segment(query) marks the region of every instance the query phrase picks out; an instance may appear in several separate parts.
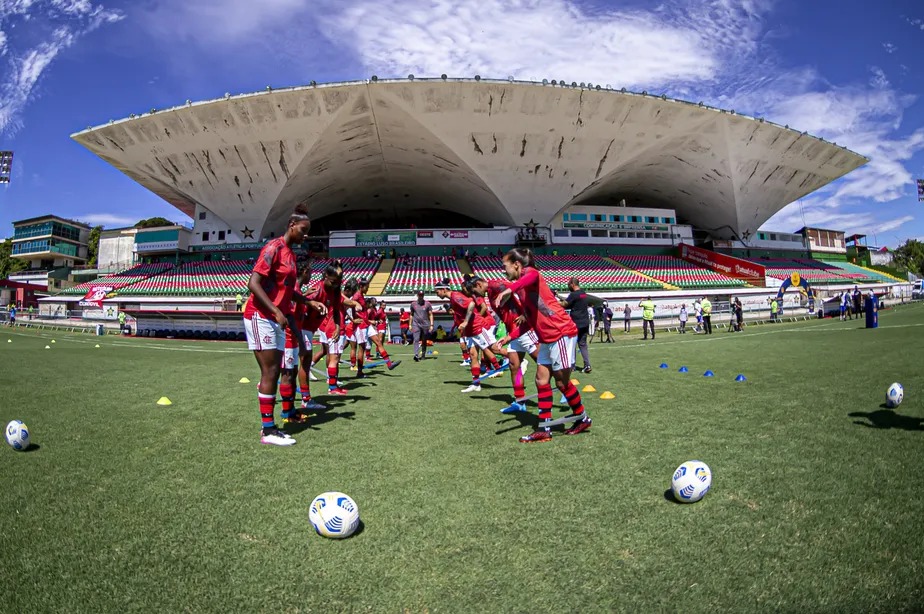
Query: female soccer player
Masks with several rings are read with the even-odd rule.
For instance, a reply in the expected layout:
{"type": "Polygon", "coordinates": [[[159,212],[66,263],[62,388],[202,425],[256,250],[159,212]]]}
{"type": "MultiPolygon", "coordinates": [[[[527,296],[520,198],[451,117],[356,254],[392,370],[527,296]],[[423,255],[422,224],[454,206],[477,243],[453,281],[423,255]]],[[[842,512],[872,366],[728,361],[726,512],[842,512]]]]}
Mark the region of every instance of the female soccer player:
{"type": "MultiPolygon", "coordinates": [[[[524,377],[524,370],[520,367],[526,365],[524,361],[527,354],[532,357],[534,361],[538,362],[539,342],[535,332],[526,325],[523,310],[518,298],[514,295],[511,299],[498,308],[497,312],[506,328],[505,336],[499,339],[492,348],[497,353],[502,353],[502,346],[509,344],[506,354],[510,364],[509,368],[514,392],[514,401],[509,407],[502,409],[502,413],[526,412],[525,403],[516,401],[526,396],[524,377]]],[[[497,298],[508,286],[508,282],[494,279],[487,283],[487,295],[490,301],[494,302],[497,298]]]]}
{"type": "MultiPolygon", "coordinates": [[[[506,275],[512,283],[496,297],[495,303],[499,309],[516,293],[523,307],[526,323],[535,331],[540,342],[536,376],[540,420],[549,422],[552,415],[553,395],[549,380],[554,377],[558,389],[562,392],[578,421],[564,432],[571,435],[580,433],[590,428],[591,420],[586,415],[580,394],[569,378],[573,367],[577,335],[577,327],[562,307],[535,266],[533,255],[529,249],[514,248],[505,254],[503,261],[506,275]]],[[[520,441],[526,443],[551,441],[550,427],[540,424],[540,428],[529,435],[521,437],[520,441]]]]}
{"type": "Polygon", "coordinates": [[[320,352],[313,357],[316,364],[326,353],[327,359],[328,393],[335,396],[345,396],[348,392],[339,386],[338,381],[340,357],[343,352],[346,337],[342,334],[346,313],[346,308],[355,306],[352,301],[344,299],[341,289],[343,270],[339,260],[333,262],[327,266],[323,274],[323,281],[311,297],[326,307],[326,315],[319,327],[319,340],[322,345],[320,352]]]}
{"type": "Polygon", "coordinates": [[[473,297],[473,286],[486,283],[479,278],[466,274],[462,289],[468,292],[450,290],[449,279],[445,278],[434,287],[436,293],[440,298],[449,300],[455,323],[458,328],[460,339],[464,339],[467,348],[471,351],[471,370],[473,382],[469,387],[463,389],[463,393],[479,392],[481,388],[479,381],[480,375],[480,369],[479,350],[484,353],[490,362],[493,369],[498,369],[499,365],[496,357],[490,348],[496,340],[484,330],[484,321],[476,309],[473,297]]]}
{"type": "Polygon", "coordinates": [[[311,265],[311,259],[306,253],[299,253],[296,257],[296,266],[297,282],[293,292],[293,315],[291,323],[285,330],[285,346],[282,363],[279,390],[282,406],[283,427],[292,424],[299,424],[307,422],[307,416],[295,407],[295,389],[300,357],[304,352],[304,339],[302,331],[303,321],[309,312],[320,312],[313,308],[309,309],[307,300],[301,291],[301,287],[310,281],[311,265]]]}
{"type": "MultiPolygon", "coordinates": [[[[310,370],[313,360],[313,343],[314,337],[327,314],[317,309],[307,309],[303,315],[301,323],[302,344],[300,348],[298,374],[298,380],[302,403],[301,409],[307,411],[316,411],[326,409],[326,406],[313,400],[310,391],[310,370]]],[[[310,283],[310,265],[305,275],[299,268],[299,286],[306,289],[301,293],[306,296],[306,300],[315,300],[316,288],[304,288],[310,283]]]]}
{"type": "Polygon", "coordinates": [[[274,415],[278,380],[285,347],[285,328],[295,325],[292,319],[293,292],[296,284],[296,261],[291,245],[303,243],[311,227],[306,205],[298,205],[290,217],[284,235],[270,241],[262,248],[248,283],[250,294],[243,313],[245,329],[249,349],[253,350],[261,371],[261,378],[258,387],[258,396],[262,427],[261,444],[288,446],[295,444],[296,440],[276,427],[274,415]]]}
{"type": "Polygon", "coordinates": [[[386,322],[386,316],[384,307],[384,303],[380,303],[374,298],[369,298],[368,313],[369,326],[367,330],[367,336],[369,343],[375,347],[379,356],[386,361],[386,365],[389,371],[400,365],[401,361],[392,361],[384,347],[382,340],[382,334],[379,328],[383,328],[386,322]]]}

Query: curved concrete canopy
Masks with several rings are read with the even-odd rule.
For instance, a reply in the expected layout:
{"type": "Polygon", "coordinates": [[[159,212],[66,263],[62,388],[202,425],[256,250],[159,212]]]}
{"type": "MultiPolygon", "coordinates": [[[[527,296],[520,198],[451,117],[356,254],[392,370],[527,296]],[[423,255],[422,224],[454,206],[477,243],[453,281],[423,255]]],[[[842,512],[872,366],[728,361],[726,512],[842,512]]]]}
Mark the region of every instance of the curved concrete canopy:
{"type": "Polygon", "coordinates": [[[674,208],[679,218],[723,237],[753,234],[764,221],[788,204],[864,164],[868,159],[839,146],[775,124],[724,111],[661,97],[612,90],[504,81],[435,79],[356,82],[273,90],[187,105],[103,125],[73,135],[74,139],[191,217],[199,204],[235,228],[255,227],[264,235],[281,228],[294,205],[304,201],[316,218],[356,208],[386,208],[412,219],[416,209],[442,208],[498,225],[519,224],[531,219],[546,225],[561,210],[573,204],[614,204],[623,198],[633,204],[674,208]]]}

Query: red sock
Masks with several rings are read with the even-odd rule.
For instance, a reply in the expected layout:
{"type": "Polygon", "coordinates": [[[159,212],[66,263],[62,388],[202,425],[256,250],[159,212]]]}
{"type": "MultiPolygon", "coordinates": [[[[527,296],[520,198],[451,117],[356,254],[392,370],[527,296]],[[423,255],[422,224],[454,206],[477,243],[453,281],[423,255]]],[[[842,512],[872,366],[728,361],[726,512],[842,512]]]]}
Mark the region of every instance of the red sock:
{"type": "Polygon", "coordinates": [[[350,360],[351,366],[355,367],[356,365],[357,360],[356,349],[357,348],[353,347],[350,352],[350,360]]]}
{"type": "Polygon", "coordinates": [[[462,353],[464,362],[465,361],[470,361],[471,359],[470,351],[468,349],[464,349],[462,353]]]}
{"type": "Polygon", "coordinates": [[[476,380],[480,377],[480,367],[473,362],[470,367],[471,372],[473,380],[473,383],[477,384],[476,380]]]}
{"type": "Polygon", "coordinates": [[[381,353],[381,358],[385,360],[388,365],[391,365],[391,361],[387,352],[383,349],[381,353]]]}
{"type": "Polygon", "coordinates": [[[338,369],[335,365],[335,367],[328,367],[327,371],[328,373],[328,385],[331,390],[337,388],[338,373],[338,369]]]}
{"type": "Polygon", "coordinates": [[[291,418],[291,416],[295,406],[295,392],[294,387],[289,384],[280,384],[279,391],[282,398],[282,418],[291,418]]]}
{"type": "Polygon", "coordinates": [[[276,400],[275,394],[264,394],[258,392],[259,411],[261,415],[262,425],[264,429],[275,427],[274,416],[274,408],[276,400]]]}
{"type": "Polygon", "coordinates": [[[580,393],[576,387],[569,381],[566,386],[558,388],[564,395],[570,407],[575,415],[581,415],[585,412],[580,393]]]}
{"type": "Polygon", "coordinates": [[[491,368],[492,370],[496,370],[500,368],[500,365],[496,357],[490,359],[491,368]]]}
{"type": "Polygon", "coordinates": [[[526,396],[525,385],[524,386],[523,376],[519,369],[516,369],[513,373],[513,384],[515,399],[520,399],[526,396]]]}
{"type": "Polygon", "coordinates": [[[537,385],[538,393],[539,420],[548,420],[552,418],[553,396],[552,389],[550,384],[546,384],[544,385],[537,385]]]}

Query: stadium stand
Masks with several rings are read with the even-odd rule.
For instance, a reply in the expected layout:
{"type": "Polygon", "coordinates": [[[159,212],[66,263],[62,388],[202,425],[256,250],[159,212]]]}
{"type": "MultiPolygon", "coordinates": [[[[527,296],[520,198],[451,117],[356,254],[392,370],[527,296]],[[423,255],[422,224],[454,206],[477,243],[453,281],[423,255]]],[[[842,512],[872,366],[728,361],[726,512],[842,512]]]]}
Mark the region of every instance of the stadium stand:
{"type": "Polygon", "coordinates": [[[616,262],[650,277],[684,289],[728,287],[737,287],[746,286],[745,282],[693,264],[679,258],[667,255],[625,255],[611,258],[616,262]]]}
{"type": "Polygon", "coordinates": [[[421,289],[429,293],[433,293],[433,286],[443,278],[448,277],[453,285],[459,285],[462,280],[462,275],[454,259],[443,256],[424,256],[417,258],[408,258],[400,259],[396,262],[394,270],[385,287],[384,294],[411,294],[421,289]]]}
{"type": "Polygon", "coordinates": [[[239,261],[199,261],[187,263],[161,274],[151,277],[119,291],[119,295],[128,296],[233,296],[239,293],[244,294],[248,292],[246,286],[254,265],[249,261],[241,260],[239,261]]]}
{"type": "Polygon", "coordinates": [[[841,269],[847,274],[860,275],[854,279],[859,282],[881,282],[892,283],[897,281],[888,275],[850,263],[844,262],[831,262],[821,261],[829,266],[841,269]]]}
{"type": "Polygon", "coordinates": [[[781,279],[785,279],[795,272],[808,282],[814,284],[844,283],[860,281],[855,275],[835,266],[811,259],[751,259],[750,261],[765,267],[767,276],[781,279]]]}
{"type": "Polygon", "coordinates": [[[170,263],[155,263],[138,265],[112,275],[106,276],[68,288],[61,292],[62,295],[85,295],[93,286],[110,286],[115,290],[121,289],[153,276],[165,272],[174,266],[170,263]]]}
{"type": "MultiPolygon", "coordinates": [[[[341,258],[345,280],[354,277],[359,277],[370,280],[378,268],[380,263],[379,259],[356,257],[341,258]]],[[[312,283],[319,278],[320,273],[331,260],[323,260],[312,263],[313,272],[312,279],[312,283]]]]}
{"type": "MultiPolygon", "coordinates": [[[[536,255],[536,264],[542,271],[552,291],[565,291],[571,277],[579,278],[582,288],[591,291],[647,289],[662,289],[662,285],[648,279],[634,271],[626,270],[599,256],[593,255],[536,255]]],[[[502,259],[497,257],[479,257],[471,263],[475,273],[486,279],[504,278],[502,259]]]]}

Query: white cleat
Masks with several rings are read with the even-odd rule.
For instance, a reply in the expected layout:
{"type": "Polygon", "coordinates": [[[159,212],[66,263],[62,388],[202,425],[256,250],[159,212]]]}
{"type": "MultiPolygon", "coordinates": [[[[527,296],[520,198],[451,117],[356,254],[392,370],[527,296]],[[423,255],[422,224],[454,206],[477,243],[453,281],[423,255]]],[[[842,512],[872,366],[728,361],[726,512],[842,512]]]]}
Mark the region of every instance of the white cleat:
{"type": "Polygon", "coordinates": [[[311,371],[310,370],[308,374],[309,376],[309,380],[312,381],[319,381],[319,378],[311,371]]]}
{"type": "Polygon", "coordinates": [[[477,384],[473,384],[462,390],[462,393],[466,393],[479,392],[481,391],[481,386],[477,384]]]}
{"type": "Polygon", "coordinates": [[[296,440],[291,436],[278,429],[266,432],[263,432],[260,442],[263,444],[281,446],[290,446],[295,444],[296,440]]]}
{"type": "Polygon", "coordinates": [[[525,374],[527,372],[529,363],[525,360],[523,360],[521,364],[520,369],[521,374],[525,374]]]}
{"type": "Polygon", "coordinates": [[[495,379],[500,377],[504,374],[500,372],[496,372],[488,376],[489,379],[495,379]]]}

